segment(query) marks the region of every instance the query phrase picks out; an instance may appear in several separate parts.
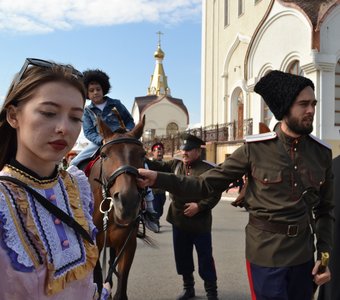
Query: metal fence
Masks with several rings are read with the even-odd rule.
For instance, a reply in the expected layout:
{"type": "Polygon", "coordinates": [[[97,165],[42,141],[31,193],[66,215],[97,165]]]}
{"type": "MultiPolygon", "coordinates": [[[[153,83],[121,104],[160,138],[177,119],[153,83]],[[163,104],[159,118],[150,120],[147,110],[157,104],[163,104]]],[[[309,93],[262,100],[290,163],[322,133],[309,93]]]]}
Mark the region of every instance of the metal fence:
{"type": "Polygon", "coordinates": [[[184,133],[189,133],[198,137],[206,142],[227,143],[235,143],[235,142],[243,139],[245,135],[251,135],[253,132],[253,119],[247,119],[243,120],[242,129],[243,130],[239,130],[239,125],[237,121],[235,121],[228,123],[212,125],[204,127],[195,128],[191,129],[171,135],[167,136],[156,136],[151,139],[144,136],[143,143],[147,150],[151,149],[152,144],[156,142],[162,142],[165,147],[165,153],[172,155],[179,149],[182,142],[182,138],[184,133]]]}

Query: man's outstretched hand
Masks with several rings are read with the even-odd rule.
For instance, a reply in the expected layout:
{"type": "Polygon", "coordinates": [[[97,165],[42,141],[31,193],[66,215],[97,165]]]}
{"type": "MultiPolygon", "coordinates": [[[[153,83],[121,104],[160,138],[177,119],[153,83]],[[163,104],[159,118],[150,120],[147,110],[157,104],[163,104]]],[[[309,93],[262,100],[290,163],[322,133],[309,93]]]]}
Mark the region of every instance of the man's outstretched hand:
{"type": "Polygon", "coordinates": [[[138,170],[140,177],[137,178],[137,183],[140,188],[144,188],[148,186],[153,186],[155,183],[157,177],[157,173],[158,172],[150,170],[141,168],[138,170]]]}

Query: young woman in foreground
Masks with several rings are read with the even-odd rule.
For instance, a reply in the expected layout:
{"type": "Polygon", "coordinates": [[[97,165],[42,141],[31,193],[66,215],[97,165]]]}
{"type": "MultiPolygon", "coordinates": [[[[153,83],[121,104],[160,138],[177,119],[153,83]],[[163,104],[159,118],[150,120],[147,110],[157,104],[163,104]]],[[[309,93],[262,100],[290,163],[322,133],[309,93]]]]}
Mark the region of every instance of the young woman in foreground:
{"type": "MultiPolygon", "coordinates": [[[[96,288],[92,278],[92,272],[97,260],[97,248],[92,241],[95,237],[95,227],[91,219],[92,195],[85,175],[74,166],[69,172],[58,169],[59,162],[72,148],[80,132],[85,98],[85,92],[80,72],[72,67],[37,59],[26,59],[24,65],[13,81],[0,112],[0,135],[2,139],[0,146],[0,176],[7,176],[17,179],[20,183],[14,183],[5,179],[0,179],[0,268],[2,272],[2,278],[0,282],[0,299],[32,299],[36,300],[49,299],[96,299],[96,288]],[[43,202],[50,202],[68,215],[84,229],[85,233],[66,224],[58,214],[45,208],[37,199],[36,192],[44,197],[43,202]]],[[[103,294],[107,294],[105,288],[103,294]]]]}

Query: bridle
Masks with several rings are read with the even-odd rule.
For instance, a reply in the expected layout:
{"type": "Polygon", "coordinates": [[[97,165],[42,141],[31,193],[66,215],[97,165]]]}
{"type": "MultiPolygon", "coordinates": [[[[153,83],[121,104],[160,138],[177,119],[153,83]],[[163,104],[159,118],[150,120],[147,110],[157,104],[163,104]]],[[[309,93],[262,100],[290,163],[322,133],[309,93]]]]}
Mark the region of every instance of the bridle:
{"type": "MultiPolygon", "coordinates": [[[[106,243],[107,237],[108,215],[111,210],[113,206],[114,199],[111,197],[110,190],[114,183],[117,178],[118,177],[123,174],[129,174],[137,178],[139,175],[137,168],[129,165],[122,165],[112,172],[107,179],[103,173],[103,159],[101,156],[100,161],[100,168],[99,179],[94,179],[101,184],[102,188],[102,201],[99,208],[103,216],[104,246],[103,261],[106,262],[106,243]],[[104,211],[103,206],[106,201],[110,201],[108,209],[104,211]]],[[[125,248],[131,236],[134,229],[139,223],[141,219],[141,215],[139,213],[135,220],[131,223],[136,226],[131,226],[129,233],[119,253],[116,257],[114,261],[110,266],[106,281],[111,277],[113,272],[117,277],[119,273],[115,270],[119,259],[125,248]]],[[[100,154],[104,148],[110,145],[126,143],[131,144],[135,144],[139,146],[143,147],[143,145],[138,139],[131,137],[121,137],[112,140],[102,145],[100,149],[100,154]]],[[[141,202],[144,197],[145,190],[138,188],[138,192],[141,202]]],[[[120,227],[127,227],[131,224],[125,225],[115,222],[116,225],[120,227]]],[[[106,273],[105,262],[102,266],[104,275],[106,273]]]]}
{"type": "MultiPolygon", "coordinates": [[[[113,185],[117,177],[121,175],[122,174],[130,174],[136,177],[140,177],[137,168],[134,167],[129,165],[125,165],[121,166],[111,173],[111,174],[107,179],[103,177],[102,167],[102,163],[101,161],[100,175],[101,179],[105,192],[105,197],[110,196],[109,191],[110,189],[113,185]]],[[[100,154],[102,152],[103,148],[104,148],[110,145],[117,144],[125,143],[136,144],[142,147],[143,147],[143,145],[138,139],[131,137],[123,137],[115,139],[114,139],[108,142],[101,146],[100,150],[100,154]]]]}
{"type": "MultiPolygon", "coordinates": [[[[115,181],[120,175],[125,174],[129,174],[137,178],[139,175],[137,168],[129,165],[122,165],[112,172],[108,178],[105,175],[103,171],[103,159],[101,156],[100,161],[100,168],[99,179],[94,179],[101,184],[102,188],[102,201],[99,208],[101,213],[105,214],[104,215],[104,230],[106,230],[106,224],[105,223],[108,219],[108,214],[113,206],[114,199],[111,197],[110,190],[113,185],[115,181]],[[106,201],[110,201],[108,210],[103,210],[103,206],[106,201]]],[[[100,147],[100,154],[104,148],[110,145],[120,144],[124,143],[133,144],[143,147],[143,144],[137,139],[133,137],[122,137],[111,140],[100,147]]],[[[138,193],[141,200],[143,199],[145,190],[138,188],[138,193]]],[[[122,227],[127,227],[127,225],[120,224],[116,222],[116,225],[122,227]]]]}

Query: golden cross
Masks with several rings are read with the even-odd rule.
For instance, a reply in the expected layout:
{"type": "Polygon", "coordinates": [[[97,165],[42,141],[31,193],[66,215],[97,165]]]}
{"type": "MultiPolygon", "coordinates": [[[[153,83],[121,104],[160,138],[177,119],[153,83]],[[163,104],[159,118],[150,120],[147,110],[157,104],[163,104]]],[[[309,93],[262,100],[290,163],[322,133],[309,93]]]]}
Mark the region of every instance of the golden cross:
{"type": "Polygon", "coordinates": [[[156,32],[156,33],[158,36],[158,45],[161,46],[161,35],[162,35],[164,34],[160,31],[156,32]]]}

